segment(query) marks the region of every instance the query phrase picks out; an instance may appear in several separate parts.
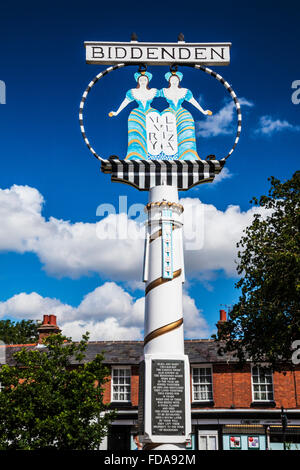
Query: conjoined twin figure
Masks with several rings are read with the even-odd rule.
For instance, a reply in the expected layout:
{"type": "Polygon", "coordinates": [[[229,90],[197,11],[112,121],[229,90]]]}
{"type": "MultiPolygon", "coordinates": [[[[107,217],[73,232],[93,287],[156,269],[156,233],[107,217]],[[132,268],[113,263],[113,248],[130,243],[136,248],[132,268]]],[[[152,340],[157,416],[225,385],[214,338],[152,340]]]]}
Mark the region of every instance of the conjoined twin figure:
{"type": "Polygon", "coordinates": [[[212,115],[212,111],[203,109],[193,96],[191,90],[179,87],[183,76],[178,70],[164,74],[169,86],[160,90],[148,87],[152,76],[151,72],[141,71],[134,74],[137,84],[136,88],[128,90],[125,98],[116,112],[110,111],[109,116],[116,116],[133,100],[139,105],[131,111],[128,120],[128,147],[126,159],[131,160],[136,159],[141,160],[158,159],[195,160],[200,159],[197,152],[196,144],[195,123],[191,113],[181,106],[185,100],[189,102],[204,115],[212,115]],[[151,107],[153,99],[161,96],[166,99],[168,106],[162,113],[151,107]]]}

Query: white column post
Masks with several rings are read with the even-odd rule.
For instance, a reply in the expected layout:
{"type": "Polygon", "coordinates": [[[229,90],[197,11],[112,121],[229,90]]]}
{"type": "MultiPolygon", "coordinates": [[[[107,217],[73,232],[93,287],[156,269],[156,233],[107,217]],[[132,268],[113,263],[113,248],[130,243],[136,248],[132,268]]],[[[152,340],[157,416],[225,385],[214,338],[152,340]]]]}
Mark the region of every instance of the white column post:
{"type": "Polygon", "coordinates": [[[144,386],[141,390],[141,399],[140,420],[144,418],[144,424],[141,439],[144,443],[144,448],[169,449],[183,449],[191,431],[189,367],[188,357],[184,355],[184,333],[183,326],[182,285],[184,281],[184,266],[182,242],[182,220],[183,206],[179,204],[177,187],[162,185],[153,187],[149,193],[149,202],[146,207],[148,216],[144,263],[145,300],[144,353],[142,365],[144,369],[144,386]]]}

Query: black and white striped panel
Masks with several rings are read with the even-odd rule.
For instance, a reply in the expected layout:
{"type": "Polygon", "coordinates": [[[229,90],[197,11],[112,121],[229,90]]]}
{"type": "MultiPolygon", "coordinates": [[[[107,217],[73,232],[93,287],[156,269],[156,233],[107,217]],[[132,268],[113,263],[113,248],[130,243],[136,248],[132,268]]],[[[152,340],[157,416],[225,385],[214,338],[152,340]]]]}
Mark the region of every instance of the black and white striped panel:
{"type": "Polygon", "coordinates": [[[114,70],[124,67],[126,65],[123,63],[121,63],[114,66],[112,66],[101,72],[89,83],[87,87],[82,96],[80,104],[79,113],[79,121],[81,133],[86,144],[88,148],[95,157],[99,160],[103,161],[104,159],[99,156],[93,148],[90,143],[86,135],[86,134],[83,121],[83,111],[86,100],[89,93],[92,88],[101,78],[109,73],[114,70]]]}
{"type": "Polygon", "coordinates": [[[180,161],[176,160],[172,161],[158,161],[130,160],[130,161],[115,159],[102,161],[101,170],[105,173],[110,173],[112,181],[126,183],[131,185],[140,190],[146,191],[155,186],[164,184],[175,186],[180,190],[187,190],[198,184],[213,181],[215,175],[221,171],[225,163],[225,159],[220,161],[216,160],[210,160],[180,161]]]}
{"type": "Polygon", "coordinates": [[[230,94],[235,104],[237,115],[238,122],[237,123],[237,131],[236,136],[233,147],[231,149],[228,154],[224,157],[225,160],[232,154],[235,149],[240,137],[242,125],[242,117],[240,104],[236,95],[230,84],[219,74],[215,72],[207,67],[200,65],[193,65],[194,68],[199,69],[210,75],[215,78],[222,84],[230,94]]]}

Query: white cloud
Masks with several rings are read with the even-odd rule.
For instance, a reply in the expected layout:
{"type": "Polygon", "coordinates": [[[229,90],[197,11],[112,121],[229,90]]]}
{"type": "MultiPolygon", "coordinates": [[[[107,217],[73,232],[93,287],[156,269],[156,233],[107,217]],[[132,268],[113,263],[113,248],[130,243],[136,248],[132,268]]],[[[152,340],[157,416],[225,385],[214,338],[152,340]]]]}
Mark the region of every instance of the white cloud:
{"type": "Polygon", "coordinates": [[[72,307],[66,304],[64,304],[59,300],[54,298],[44,297],[35,292],[29,293],[31,294],[23,293],[17,294],[5,301],[0,303],[0,317],[7,316],[19,319],[27,318],[34,320],[42,320],[43,314],[55,315],[62,319],[67,318],[72,314],[72,307]]]}
{"type": "Polygon", "coordinates": [[[187,293],[183,293],[183,307],[184,327],[185,337],[189,339],[205,338],[209,338],[211,335],[209,327],[203,315],[202,310],[199,310],[196,305],[194,299],[190,297],[187,293]]]}
{"type": "Polygon", "coordinates": [[[261,117],[260,118],[258,126],[258,127],[255,131],[255,133],[264,135],[269,136],[277,132],[284,131],[282,130],[287,130],[299,132],[300,130],[300,126],[298,126],[291,124],[287,121],[285,120],[275,119],[270,116],[266,115],[261,117]]]}
{"type": "MultiPolygon", "coordinates": [[[[5,301],[0,303],[0,317],[7,316],[17,319],[25,319],[42,320],[43,315],[48,315],[52,314],[57,316],[57,322],[64,335],[71,337],[75,340],[79,340],[83,333],[90,332],[90,340],[143,340],[143,335],[145,302],[143,297],[136,299],[114,282],[107,282],[85,296],[77,308],[63,303],[60,300],[42,296],[35,292],[29,294],[23,293],[18,294],[5,301]]],[[[209,337],[209,328],[201,312],[197,308],[193,299],[185,292],[183,296],[183,307],[186,338],[198,338],[209,337]]]]}
{"type": "MultiPolygon", "coordinates": [[[[89,273],[104,273],[107,278],[126,281],[128,288],[142,287],[141,282],[143,247],[143,239],[129,238],[98,239],[97,234],[99,229],[123,229],[127,219],[126,214],[116,215],[112,214],[97,223],[73,223],[53,218],[47,220],[42,216],[43,197],[36,189],[25,186],[13,186],[9,189],[0,190],[0,251],[31,252],[38,256],[47,272],[56,276],[67,275],[74,278],[89,273]]],[[[236,274],[236,244],[240,239],[243,231],[251,222],[255,213],[267,213],[258,207],[242,212],[239,206],[230,206],[222,212],[212,205],[204,204],[197,198],[185,198],[180,201],[185,206],[185,268],[187,280],[183,298],[185,333],[187,338],[206,338],[210,336],[209,328],[203,315],[187,292],[188,279],[198,279],[210,289],[210,282],[220,270],[233,278],[236,274]],[[193,237],[196,233],[198,243],[197,250],[193,249],[193,237]]],[[[0,303],[0,317],[6,316],[18,319],[23,318],[41,320],[44,314],[54,314],[65,335],[80,339],[82,334],[89,330],[91,340],[141,340],[143,336],[144,314],[144,296],[136,298],[115,282],[106,282],[85,296],[78,306],[72,306],[54,298],[44,297],[36,292],[17,294],[7,300],[0,303]]],[[[140,228],[136,221],[130,220],[128,225],[133,231],[140,228]]]]}
{"type": "Polygon", "coordinates": [[[113,282],[107,282],[86,295],[78,307],[79,308],[74,309],[74,315],[76,319],[87,320],[103,320],[109,317],[115,318],[121,325],[128,326],[134,325],[139,327],[143,327],[143,301],[141,305],[141,299],[136,300],[120,286],[113,282]]]}
{"type": "Polygon", "coordinates": [[[190,223],[186,224],[188,231],[186,235],[185,248],[185,262],[189,276],[197,278],[201,280],[210,280],[215,272],[222,270],[227,276],[236,277],[236,265],[235,263],[237,251],[236,244],[241,238],[243,230],[252,223],[254,213],[259,213],[263,215],[267,213],[264,209],[255,207],[244,212],[240,210],[240,206],[228,206],[225,211],[218,210],[215,206],[207,204],[202,204],[200,200],[196,198],[187,198],[180,200],[185,208],[185,212],[192,214],[190,223]],[[192,207],[192,210],[187,208],[192,207]]]}
{"type": "Polygon", "coordinates": [[[99,322],[100,321],[95,322],[91,321],[85,322],[78,320],[72,322],[68,322],[63,325],[62,331],[65,336],[70,337],[75,341],[81,339],[82,335],[88,332],[90,333],[89,338],[90,341],[102,341],[141,340],[143,339],[140,328],[136,327],[122,327],[115,318],[111,317],[99,322]]]}
{"type": "MultiPolygon", "coordinates": [[[[220,173],[216,175],[212,183],[208,184],[207,187],[208,188],[213,188],[218,184],[226,179],[230,179],[235,175],[229,171],[227,167],[224,167],[220,173]]],[[[192,190],[197,192],[198,191],[201,189],[201,185],[199,185],[194,187],[193,186],[192,190]]]]}
{"type": "Polygon", "coordinates": [[[210,187],[211,187],[221,182],[226,179],[229,179],[233,177],[233,174],[227,169],[229,168],[224,167],[220,173],[216,175],[211,185],[207,185],[210,187]]]}
{"type": "MultiPolygon", "coordinates": [[[[34,188],[13,185],[10,189],[0,190],[0,251],[14,251],[20,253],[31,252],[37,255],[47,273],[57,277],[67,276],[75,279],[93,272],[113,281],[123,280],[130,288],[141,287],[144,240],[135,236],[127,237],[125,229],[129,228],[131,236],[141,228],[135,220],[129,220],[125,214],[111,214],[97,223],[71,222],[50,217],[48,221],[42,216],[43,196],[34,188]],[[110,238],[99,238],[107,229],[112,233],[110,238]],[[117,234],[123,234],[118,239],[117,234]]],[[[202,204],[198,198],[185,198],[180,201],[186,206],[185,215],[185,265],[187,277],[197,275],[197,278],[208,279],[214,271],[223,270],[229,276],[235,276],[236,242],[240,239],[243,229],[251,223],[254,213],[262,211],[258,207],[242,212],[238,206],[230,206],[222,212],[212,205],[202,204]],[[201,239],[197,246],[198,251],[189,251],[191,247],[189,236],[196,236],[201,239]],[[187,205],[193,206],[192,214],[188,216],[187,205]]],[[[125,310],[130,311],[130,299],[122,296],[125,310]]],[[[94,295],[102,296],[100,287],[94,295]]],[[[223,178],[231,176],[225,171],[223,178]]],[[[83,314],[85,302],[81,307],[83,314]]],[[[88,313],[85,313],[87,322],[88,313]]],[[[92,302],[91,298],[87,301],[92,302]]]]}
{"type": "MultiPolygon", "coordinates": [[[[205,120],[201,120],[196,122],[196,135],[199,136],[208,138],[209,137],[213,137],[221,135],[227,135],[232,133],[234,129],[236,112],[235,109],[235,104],[231,101],[226,103],[217,113],[207,117],[205,120]]],[[[241,106],[245,106],[252,107],[253,103],[249,101],[242,97],[239,101],[241,106]]]]}
{"type": "Polygon", "coordinates": [[[0,250],[9,251],[15,251],[21,253],[32,250],[32,243],[36,237],[46,236],[43,223],[43,219],[41,216],[41,211],[43,203],[43,198],[37,189],[26,186],[21,186],[13,185],[10,189],[0,190],[0,250]]]}
{"type": "Polygon", "coordinates": [[[134,280],[142,274],[142,257],[144,241],[136,236],[140,227],[136,222],[130,219],[124,214],[111,214],[97,223],[72,223],[52,217],[47,221],[42,215],[43,196],[34,188],[13,185],[10,189],[0,190],[0,251],[13,251],[21,253],[32,252],[38,256],[48,274],[60,277],[66,276],[75,278],[92,273],[104,274],[108,278],[134,280]],[[132,238],[126,238],[126,229],[132,238]],[[113,235],[104,237],[107,232],[113,235]]]}
{"type": "Polygon", "coordinates": [[[43,315],[48,315],[52,314],[57,316],[57,322],[65,335],[70,336],[75,340],[80,339],[83,333],[90,331],[90,340],[103,340],[142,339],[142,333],[144,318],[144,299],[135,299],[117,284],[112,282],[107,282],[86,295],[77,307],[62,303],[60,300],[42,296],[35,292],[29,294],[23,293],[18,294],[1,303],[0,301],[0,317],[8,316],[17,319],[25,319],[42,320],[43,315]]]}

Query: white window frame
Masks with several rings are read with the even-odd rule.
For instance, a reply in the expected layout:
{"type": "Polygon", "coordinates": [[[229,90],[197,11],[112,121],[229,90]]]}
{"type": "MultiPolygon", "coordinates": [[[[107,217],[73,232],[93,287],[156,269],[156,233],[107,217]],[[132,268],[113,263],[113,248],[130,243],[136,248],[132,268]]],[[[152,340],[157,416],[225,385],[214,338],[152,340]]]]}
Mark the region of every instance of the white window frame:
{"type": "Polygon", "coordinates": [[[191,376],[192,380],[192,402],[196,403],[207,402],[213,401],[213,368],[211,364],[200,364],[198,365],[192,365],[192,372],[191,376]],[[194,369],[210,369],[211,385],[211,398],[203,399],[197,399],[195,398],[195,394],[194,385],[201,385],[199,384],[194,384],[194,372],[193,374],[194,369]]]}
{"type": "MultiPolygon", "coordinates": [[[[132,402],[131,401],[131,366],[121,365],[117,365],[119,366],[112,366],[111,373],[111,402],[128,403],[132,402]],[[114,370],[129,370],[129,375],[130,379],[129,384],[114,384],[114,370]],[[124,387],[129,385],[129,399],[122,399],[124,400],[114,398],[114,387],[115,386],[121,387],[123,385],[124,387]]],[[[121,392],[117,392],[119,396],[121,392]]],[[[124,394],[128,393],[124,391],[124,394]]]]}
{"type": "Polygon", "coordinates": [[[215,438],[216,448],[214,449],[208,449],[208,448],[205,450],[218,450],[219,448],[218,435],[218,431],[216,430],[198,430],[198,449],[201,450],[204,450],[202,449],[201,449],[200,440],[201,437],[206,437],[207,441],[207,445],[209,442],[209,437],[213,437],[215,438]]]}
{"type": "MultiPolygon", "coordinates": [[[[271,367],[267,364],[261,364],[257,366],[258,365],[251,364],[251,381],[252,397],[252,401],[255,402],[265,403],[269,403],[274,401],[274,388],[273,375],[273,371],[271,367]],[[257,367],[258,371],[263,368],[269,369],[271,373],[271,383],[265,383],[261,382],[255,383],[253,381],[253,369],[257,367]],[[254,391],[254,386],[258,386],[260,387],[264,385],[266,385],[266,387],[271,384],[272,390],[272,398],[264,398],[266,399],[259,398],[255,398],[255,393],[257,393],[261,396],[261,393],[267,393],[265,394],[271,393],[267,391],[263,392],[259,389],[259,391],[254,391]]],[[[257,376],[260,377],[260,374],[257,376]]]]}

